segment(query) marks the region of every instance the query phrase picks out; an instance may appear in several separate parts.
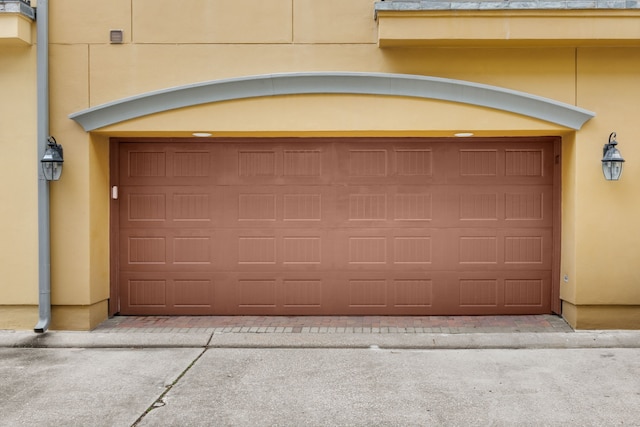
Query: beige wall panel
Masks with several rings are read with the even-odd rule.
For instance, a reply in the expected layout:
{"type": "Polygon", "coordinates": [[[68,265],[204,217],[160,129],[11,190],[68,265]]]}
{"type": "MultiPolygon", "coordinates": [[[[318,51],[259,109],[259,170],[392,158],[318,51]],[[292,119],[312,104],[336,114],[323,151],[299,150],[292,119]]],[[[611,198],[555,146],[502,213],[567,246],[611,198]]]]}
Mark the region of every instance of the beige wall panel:
{"type": "Polygon", "coordinates": [[[107,301],[102,301],[96,304],[84,306],[77,305],[71,306],[52,306],[52,316],[50,329],[55,330],[90,330],[96,327],[103,321],[107,319],[107,301]]]}
{"type": "Polygon", "coordinates": [[[0,130],[3,136],[8,131],[24,134],[27,128],[15,126],[21,122],[32,124],[35,119],[36,104],[35,100],[36,90],[35,86],[36,72],[36,47],[0,46],[0,81],[2,90],[0,100],[0,130]]]}
{"type": "Polygon", "coordinates": [[[531,93],[571,104],[575,104],[575,54],[573,49],[489,49],[485,50],[465,49],[401,49],[385,52],[372,45],[292,45],[270,46],[236,45],[136,45],[121,46],[97,45],[91,47],[91,106],[150,91],[203,81],[252,75],[285,72],[324,71],[359,71],[414,74],[458,79],[498,86],[531,93]]]}
{"type": "Polygon", "coordinates": [[[378,49],[374,46],[343,46],[243,45],[132,45],[128,46],[91,46],[91,106],[110,101],[154,90],[211,80],[281,72],[326,71],[360,71],[364,70],[383,71],[380,64],[381,58],[377,53],[378,49]]]}
{"type": "Polygon", "coordinates": [[[90,289],[90,247],[91,243],[90,226],[90,178],[89,135],[66,115],[87,106],[89,89],[87,68],[88,60],[88,47],[84,45],[51,45],[50,50],[51,121],[51,133],[64,148],[64,168],[61,180],[51,184],[51,219],[52,303],[57,305],[88,304],[90,289]]]}
{"type": "Polygon", "coordinates": [[[576,329],[640,329],[640,306],[633,306],[615,305],[609,306],[605,305],[583,306],[575,306],[565,302],[563,305],[563,316],[572,327],[576,329]]]}
{"type": "Polygon", "coordinates": [[[135,43],[290,43],[292,39],[292,0],[232,0],[193,0],[177,2],[173,0],[138,0],[133,2],[133,39],[135,43]]]}
{"type": "MultiPolygon", "coordinates": [[[[107,301],[101,301],[97,303],[87,306],[80,305],[74,306],[52,306],[50,330],[90,330],[95,328],[102,322],[107,319],[107,301]]],[[[37,305],[12,306],[13,305],[0,305],[0,330],[32,330],[37,323],[39,317],[37,305]]]]}
{"type": "Polygon", "coordinates": [[[446,48],[444,49],[397,49],[379,50],[385,62],[385,72],[427,75],[431,76],[464,80],[497,86],[526,92],[575,105],[575,50],[570,48],[524,49],[466,49],[446,48]]]}
{"type": "Polygon", "coordinates": [[[50,53],[50,117],[52,132],[71,131],[78,129],[77,125],[68,118],[68,114],[88,107],[89,97],[89,46],[81,44],[77,45],[51,45],[49,49],[50,53]]]}
{"type": "Polygon", "coordinates": [[[358,95],[301,95],[293,96],[266,97],[217,103],[166,112],[129,121],[103,128],[99,132],[111,135],[134,134],[138,136],[164,133],[185,136],[190,136],[193,131],[209,131],[215,135],[224,134],[291,134],[320,135],[328,133],[382,136],[395,135],[414,135],[451,136],[458,131],[473,131],[481,135],[510,135],[559,134],[567,130],[555,125],[506,112],[456,103],[396,97],[381,97],[358,95]]]}
{"type": "Polygon", "coordinates": [[[50,43],[72,44],[81,43],[109,43],[109,33],[111,29],[119,29],[124,30],[124,41],[129,43],[131,32],[131,0],[56,0],[49,2],[50,28],[50,43]]]}
{"type": "Polygon", "coordinates": [[[640,192],[640,138],[636,105],[640,95],[640,48],[581,48],[578,52],[578,98],[580,105],[597,113],[597,117],[590,122],[577,134],[576,155],[577,202],[575,219],[577,244],[577,304],[640,304],[640,271],[637,267],[640,256],[638,241],[640,234],[640,204],[637,199],[640,192]],[[609,182],[604,180],[601,169],[602,148],[612,131],[617,132],[620,151],[626,160],[621,181],[609,182]]]}
{"type": "Polygon", "coordinates": [[[294,0],[294,26],[293,30],[295,43],[377,43],[377,27],[373,12],[373,2],[369,0],[325,0],[321,1],[313,0],[294,0]]]}
{"type": "Polygon", "coordinates": [[[0,304],[37,304],[38,286],[37,184],[38,175],[36,117],[36,93],[35,86],[36,74],[35,47],[10,47],[2,46],[0,50],[0,85],[2,92],[0,99],[0,144],[4,161],[0,173],[0,182],[2,182],[2,200],[0,204],[0,250],[0,304]]]}
{"type": "MultiPolygon", "coordinates": [[[[34,305],[30,306],[23,306],[0,305],[0,330],[32,330],[37,323],[39,318],[38,311],[38,306],[34,305]]],[[[3,304],[7,304],[5,301],[0,299],[3,304]]]]}

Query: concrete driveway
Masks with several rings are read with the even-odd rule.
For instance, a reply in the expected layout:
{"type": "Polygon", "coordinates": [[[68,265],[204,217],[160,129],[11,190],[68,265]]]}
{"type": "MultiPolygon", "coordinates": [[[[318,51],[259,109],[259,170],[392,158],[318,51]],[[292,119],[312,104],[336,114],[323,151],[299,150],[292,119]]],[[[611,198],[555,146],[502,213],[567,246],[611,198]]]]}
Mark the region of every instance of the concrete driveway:
{"type": "Polygon", "coordinates": [[[346,348],[247,348],[186,347],[182,348],[0,348],[0,426],[312,426],[426,426],[482,426],[495,425],[568,426],[640,425],[640,348],[444,349],[346,348]]]}

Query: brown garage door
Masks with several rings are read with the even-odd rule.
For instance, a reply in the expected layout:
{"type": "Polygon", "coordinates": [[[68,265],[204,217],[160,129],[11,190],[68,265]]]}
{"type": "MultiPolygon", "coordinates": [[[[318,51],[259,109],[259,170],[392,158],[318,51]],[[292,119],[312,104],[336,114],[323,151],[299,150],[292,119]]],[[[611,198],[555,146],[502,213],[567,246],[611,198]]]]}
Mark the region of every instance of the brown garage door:
{"type": "Polygon", "coordinates": [[[121,314],[326,314],[439,314],[529,314],[550,312],[553,255],[554,167],[554,141],[550,139],[523,140],[339,139],[269,139],[244,141],[190,142],[119,142],[119,199],[117,275],[121,314]]]}

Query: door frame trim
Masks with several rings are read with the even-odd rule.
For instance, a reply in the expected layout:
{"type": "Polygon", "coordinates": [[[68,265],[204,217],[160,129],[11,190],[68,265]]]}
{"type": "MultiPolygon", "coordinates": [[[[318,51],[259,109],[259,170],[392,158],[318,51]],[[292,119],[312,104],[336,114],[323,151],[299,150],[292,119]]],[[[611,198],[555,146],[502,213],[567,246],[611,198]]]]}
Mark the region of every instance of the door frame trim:
{"type": "Polygon", "coordinates": [[[109,142],[109,180],[109,219],[109,253],[110,291],[108,309],[108,316],[111,317],[120,311],[119,271],[119,259],[118,255],[119,241],[119,200],[114,200],[111,193],[113,186],[119,185],[119,140],[111,138],[109,142]]]}

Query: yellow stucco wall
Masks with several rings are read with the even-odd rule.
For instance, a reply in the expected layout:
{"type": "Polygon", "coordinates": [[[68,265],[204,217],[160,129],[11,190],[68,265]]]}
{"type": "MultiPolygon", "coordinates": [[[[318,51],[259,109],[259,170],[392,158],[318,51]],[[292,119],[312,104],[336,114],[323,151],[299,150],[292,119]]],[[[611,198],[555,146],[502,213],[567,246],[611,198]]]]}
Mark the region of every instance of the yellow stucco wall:
{"type": "Polygon", "coordinates": [[[0,46],[14,46],[25,47],[31,45],[34,40],[34,34],[32,29],[33,23],[31,19],[19,13],[6,13],[0,14],[0,46]]]}
{"type": "Polygon", "coordinates": [[[622,48],[592,48],[582,47],[575,50],[576,62],[576,98],[578,105],[596,112],[598,116],[586,124],[582,130],[563,139],[563,172],[561,298],[565,301],[562,314],[574,327],[582,329],[605,328],[640,328],[640,275],[635,264],[640,257],[640,249],[634,242],[640,233],[640,227],[637,220],[640,210],[635,195],[639,191],[640,171],[635,161],[640,155],[640,147],[634,142],[640,137],[633,105],[639,94],[640,49],[632,47],[622,48]],[[620,149],[627,160],[621,181],[608,183],[603,179],[599,160],[602,155],[602,148],[610,133],[616,131],[620,149]]]}
{"type": "Polygon", "coordinates": [[[577,263],[575,304],[604,306],[613,304],[640,305],[640,271],[637,267],[640,251],[637,241],[640,231],[640,206],[637,197],[640,187],[640,171],[638,160],[640,156],[639,133],[636,104],[640,93],[640,48],[580,48],[577,53],[577,66],[579,71],[577,79],[578,98],[584,107],[598,112],[598,118],[590,123],[577,135],[576,170],[577,194],[575,222],[576,234],[576,255],[577,263]],[[618,146],[627,162],[621,180],[617,182],[604,182],[601,173],[595,165],[609,134],[617,131],[618,146]]]}
{"type": "Polygon", "coordinates": [[[2,199],[0,206],[0,276],[0,328],[9,328],[17,326],[31,328],[37,321],[37,311],[32,309],[38,300],[38,247],[37,224],[37,191],[38,169],[36,139],[36,47],[26,44],[0,44],[0,85],[2,92],[0,99],[0,147],[2,151],[3,165],[0,169],[0,182],[2,182],[2,199]]]}
{"type": "MultiPolygon", "coordinates": [[[[106,302],[109,296],[109,136],[188,136],[194,131],[208,130],[219,136],[333,135],[408,136],[449,136],[458,131],[471,131],[483,136],[561,135],[562,139],[562,205],[560,295],[565,300],[567,319],[576,327],[639,327],[634,321],[640,311],[640,279],[633,261],[640,258],[640,249],[634,246],[640,207],[632,197],[640,191],[640,147],[634,107],[640,91],[640,48],[595,48],[569,45],[538,47],[427,47],[379,48],[372,1],[258,0],[192,0],[184,3],[165,0],[58,0],[50,3],[51,132],[65,148],[64,177],[52,186],[52,296],[55,326],[67,329],[89,329],[106,317],[106,302]],[[413,74],[466,80],[530,93],[592,110],[598,115],[578,131],[506,112],[442,101],[356,95],[302,95],[230,101],[161,113],[124,122],[87,133],[67,115],[89,107],[154,90],[210,80],[273,73],[308,71],[351,71],[413,74]],[[600,166],[602,147],[611,131],[616,131],[623,156],[628,159],[621,182],[604,182],[600,166]],[[110,29],[124,30],[124,44],[109,44],[110,29]]],[[[12,172],[25,175],[24,187],[14,191],[34,196],[16,197],[19,206],[0,206],[0,217],[20,220],[20,227],[7,227],[6,232],[28,237],[19,249],[0,247],[0,254],[24,266],[9,276],[31,284],[22,289],[0,287],[0,304],[33,304],[36,300],[35,270],[27,268],[37,262],[35,223],[35,166],[26,160],[12,172]]],[[[33,64],[34,54],[13,51],[11,61],[1,49],[0,65],[33,64]]],[[[35,126],[0,132],[1,139],[34,138],[35,126]]],[[[14,72],[17,85],[25,86],[36,77],[14,72]]],[[[35,157],[35,147],[25,145],[18,154],[35,157]]],[[[33,124],[33,114],[19,119],[33,124]]]]}

